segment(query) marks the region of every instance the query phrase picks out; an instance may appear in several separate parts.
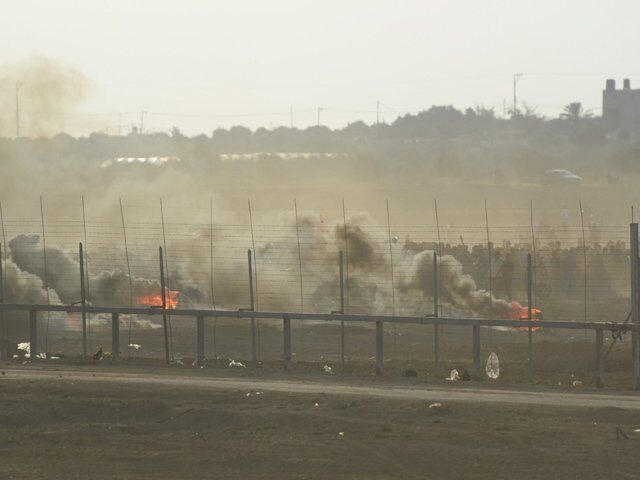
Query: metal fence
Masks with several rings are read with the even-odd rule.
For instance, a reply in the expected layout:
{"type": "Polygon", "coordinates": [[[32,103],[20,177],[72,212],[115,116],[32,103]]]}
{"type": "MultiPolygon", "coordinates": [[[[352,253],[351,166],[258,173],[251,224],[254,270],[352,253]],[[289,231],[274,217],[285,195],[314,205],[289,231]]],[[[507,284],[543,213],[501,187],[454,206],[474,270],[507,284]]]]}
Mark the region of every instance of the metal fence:
{"type": "MultiPolygon", "coordinates": [[[[435,252],[440,260],[450,258],[450,270],[465,282],[451,286],[440,271],[438,308],[440,317],[471,318],[507,318],[496,307],[498,301],[527,303],[527,255],[532,256],[531,304],[555,321],[608,322],[624,323],[629,318],[630,298],[629,226],[608,224],[608,214],[581,206],[569,212],[566,208],[492,209],[482,202],[472,210],[439,209],[437,202],[425,208],[396,208],[389,200],[377,209],[357,210],[339,202],[331,216],[303,209],[294,201],[289,210],[274,210],[248,201],[245,211],[218,209],[211,201],[204,205],[130,204],[124,199],[113,205],[74,203],[64,199],[42,199],[30,206],[5,204],[1,213],[4,303],[72,305],[82,300],[78,243],[84,246],[84,280],[86,304],[96,307],[157,307],[162,293],[158,247],[164,248],[163,268],[168,307],[234,311],[251,308],[251,289],[254,310],[264,312],[328,313],[338,311],[354,315],[422,316],[433,313],[433,288],[424,286],[420,260],[435,252]],[[340,251],[343,256],[344,306],[340,294],[340,251]],[[463,296],[479,294],[483,300],[475,305],[463,296]],[[252,251],[250,282],[246,250],[252,251]]],[[[296,324],[292,329],[294,355],[298,360],[337,361],[341,350],[337,330],[326,337],[309,323],[296,324]]],[[[124,345],[144,345],[142,351],[128,348],[130,355],[162,356],[162,324],[155,316],[129,315],[121,319],[124,345]]],[[[212,316],[206,348],[208,358],[251,358],[251,344],[237,334],[238,322],[212,316]]],[[[74,338],[82,332],[80,315],[47,313],[38,320],[47,352],[80,345],[74,338]]],[[[260,358],[281,359],[281,325],[259,320],[256,346],[260,358]]],[[[174,321],[168,317],[171,357],[193,352],[194,323],[174,321]]],[[[110,341],[110,317],[94,313],[87,317],[88,350],[110,341]]],[[[422,334],[391,323],[391,357],[403,358],[402,335],[416,339],[422,334]]],[[[13,344],[25,336],[11,319],[24,323],[24,314],[7,312],[7,336],[13,344]]],[[[370,348],[352,340],[348,350],[350,359],[371,360],[370,348]]],[[[457,337],[449,331],[446,336],[452,341],[457,337]]],[[[432,344],[426,336],[419,343],[432,344]]]]}

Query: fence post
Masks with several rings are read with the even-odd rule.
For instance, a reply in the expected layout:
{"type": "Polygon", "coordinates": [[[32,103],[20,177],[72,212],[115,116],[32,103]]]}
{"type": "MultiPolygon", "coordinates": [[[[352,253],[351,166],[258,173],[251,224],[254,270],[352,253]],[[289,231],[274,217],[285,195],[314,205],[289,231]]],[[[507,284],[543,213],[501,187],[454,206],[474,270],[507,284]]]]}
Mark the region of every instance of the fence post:
{"type": "MultiPolygon", "coordinates": [[[[344,306],[344,274],[343,253],[341,250],[339,253],[339,275],[340,297],[340,313],[343,314],[345,313],[344,306]]],[[[343,370],[346,364],[345,353],[345,323],[343,319],[341,319],[340,324],[340,334],[341,356],[341,366],[343,370]]]]}
{"type": "Polygon", "coordinates": [[[30,358],[32,361],[37,359],[38,350],[37,339],[37,310],[29,310],[29,323],[30,345],[30,358]]]}
{"type": "MultiPolygon", "coordinates": [[[[0,359],[7,359],[8,342],[6,323],[4,310],[0,310],[0,359]]],[[[0,242],[0,304],[4,303],[3,262],[2,249],[2,245],[0,242]]]]}
{"type": "Polygon", "coordinates": [[[435,362],[434,373],[436,378],[440,377],[440,358],[439,325],[437,319],[439,315],[439,288],[438,261],[437,254],[434,250],[433,255],[433,297],[433,314],[436,319],[434,323],[434,350],[435,362]]]}
{"type": "Polygon", "coordinates": [[[604,388],[604,337],[602,328],[597,328],[596,331],[596,388],[604,388]]]}
{"type": "Polygon", "coordinates": [[[114,361],[119,358],[120,348],[120,334],[119,313],[112,313],[112,360],[114,361]]]}
{"type": "MultiPolygon", "coordinates": [[[[527,256],[527,287],[528,309],[528,320],[531,321],[532,319],[532,275],[533,271],[532,266],[532,257],[530,253],[527,256]]],[[[533,341],[532,334],[533,330],[530,325],[528,328],[528,371],[530,378],[533,378],[533,341]]]]}
{"type": "Polygon", "coordinates": [[[203,366],[205,361],[205,354],[204,321],[204,316],[197,316],[197,362],[198,366],[203,366]]]}
{"type": "Polygon", "coordinates": [[[168,329],[168,325],[166,307],[166,294],[165,279],[164,268],[163,251],[162,247],[159,247],[160,280],[161,291],[163,324],[164,341],[165,357],[166,364],[169,365],[170,363],[169,342],[168,329]]]}
{"type": "MultiPolygon", "coordinates": [[[[83,308],[86,306],[85,275],[84,270],[84,258],[83,245],[80,241],[79,246],[79,255],[80,275],[81,297],[81,304],[83,308]]],[[[83,349],[83,358],[86,359],[87,357],[87,334],[86,313],[83,309],[82,316],[82,327],[83,349]]]]}
{"type": "MultiPolygon", "coordinates": [[[[639,254],[638,241],[638,223],[630,223],[630,260],[631,264],[630,268],[631,278],[631,321],[636,326],[639,322],[638,299],[639,292],[638,289],[638,258],[639,254]]],[[[638,339],[638,333],[633,330],[631,334],[632,350],[632,389],[638,389],[638,379],[640,371],[640,363],[638,339]]]]}
{"type": "Polygon", "coordinates": [[[383,375],[383,321],[376,321],[376,375],[383,375]]]}
{"type": "Polygon", "coordinates": [[[480,337],[480,325],[474,323],[473,327],[473,366],[474,376],[478,378],[480,377],[481,367],[480,337]]]}
{"type": "MultiPolygon", "coordinates": [[[[255,307],[254,300],[253,279],[252,258],[252,253],[251,249],[247,249],[248,265],[249,285],[250,307],[250,311],[254,311],[255,307]]],[[[252,363],[254,367],[257,367],[258,360],[257,359],[256,329],[256,319],[252,315],[251,320],[251,334],[252,338],[251,342],[252,352],[252,363]]]]}
{"type": "Polygon", "coordinates": [[[287,314],[283,318],[283,358],[284,368],[288,370],[291,366],[292,357],[291,348],[291,321],[287,314]]]}

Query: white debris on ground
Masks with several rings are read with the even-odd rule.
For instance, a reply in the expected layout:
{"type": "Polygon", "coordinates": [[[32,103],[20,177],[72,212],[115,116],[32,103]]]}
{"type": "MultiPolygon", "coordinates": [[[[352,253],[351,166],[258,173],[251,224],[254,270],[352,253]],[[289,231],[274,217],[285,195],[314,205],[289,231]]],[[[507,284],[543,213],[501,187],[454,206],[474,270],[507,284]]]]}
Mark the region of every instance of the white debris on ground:
{"type": "Polygon", "coordinates": [[[134,348],[132,349],[138,350],[142,347],[140,346],[142,345],[131,343],[127,346],[130,348],[134,348]]]}
{"type": "MultiPolygon", "coordinates": [[[[26,358],[30,358],[30,342],[22,342],[17,344],[17,349],[20,351],[24,352],[24,357],[26,358]]],[[[14,356],[15,359],[18,356],[14,356]]]]}
{"type": "Polygon", "coordinates": [[[319,407],[319,404],[316,402],[314,405],[314,407],[319,407]]]}
{"type": "Polygon", "coordinates": [[[578,387],[583,385],[583,382],[578,380],[574,380],[572,383],[572,384],[574,387],[578,387]]]}
{"type": "Polygon", "coordinates": [[[493,379],[497,379],[500,375],[500,371],[499,358],[495,352],[491,352],[487,360],[486,367],[486,374],[489,378],[493,379]]]}
{"type": "Polygon", "coordinates": [[[640,429],[634,429],[633,432],[636,433],[640,433],[640,429]]]}
{"type": "Polygon", "coordinates": [[[458,381],[460,380],[460,376],[458,370],[454,369],[453,370],[452,369],[448,378],[445,379],[448,381],[458,381]]]}
{"type": "Polygon", "coordinates": [[[342,431],[338,433],[339,436],[344,437],[345,433],[345,432],[342,431]]]}
{"type": "Polygon", "coordinates": [[[258,396],[265,394],[261,391],[258,391],[254,392],[249,392],[244,396],[249,397],[253,395],[258,396]]]}
{"type": "Polygon", "coordinates": [[[246,368],[246,367],[243,363],[239,362],[234,361],[236,360],[230,359],[228,366],[231,367],[233,367],[246,368]]]}
{"type": "Polygon", "coordinates": [[[442,408],[442,403],[437,402],[435,403],[429,404],[429,409],[433,409],[442,408]]]}
{"type": "Polygon", "coordinates": [[[328,366],[329,365],[324,365],[323,369],[325,373],[331,374],[332,372],[332,367],[328,366]]]}

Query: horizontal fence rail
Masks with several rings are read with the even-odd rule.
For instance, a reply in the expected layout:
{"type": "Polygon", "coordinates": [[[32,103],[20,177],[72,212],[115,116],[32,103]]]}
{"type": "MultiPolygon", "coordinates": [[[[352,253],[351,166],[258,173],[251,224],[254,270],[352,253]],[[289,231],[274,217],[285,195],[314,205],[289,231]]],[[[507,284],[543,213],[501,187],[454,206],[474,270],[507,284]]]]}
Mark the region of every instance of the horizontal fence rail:
{"type": "Polygon", "coordinates": [[[594,322],[570,321],[491,319],[455,317],[436,317],[432,315],[418,316],[365,315],[351,314],[325,313],[276,312],[266,311],[235,310],[181,309],[144,308],[136,307],[105,307],[57,305],[0,304],[0,310],[11,311],[32,311],[101,314],[145,315],[164,315],[190,317],[204,317],[254,319],[279,319],[288,318],[292,320],[307,320],[345,322],[373,322],[426,325],[479,326],[490,327],[497,326],[513,328],[543,328],[585,330],[610,330],[618,332],[640,332],[640,324],[635,324],[616,322],[594,322]]]}
{"type": "MultiPolygon", "coordinates": [[[[267,311],[186,309],[105,307],[61,305],[0,304],[0,311],[29,311],[29,330],[32,358],[37,358],[38,335],[37,330],[37,312],[59,312],[88,314],[111,314],[112,346],[112,358],[117,361],[120,351],[120,332],[119,315],[152,315],[196,318],[197,323],[196,340],[196,365],[203,366],[205,362],[204,333],[204,318],[225,318],[251,319],[252,323],[258,319],[281,319],[283,323],[283,360],[285,369],[291,368],[291,320],[339,322],[344,335],[344,323],[349,322],[369,322],[375,324],[375,373],[382,376],[384,367],[383,328],[384,323],[399,324],[431,325],[435,327],[447,325],[473,328],[473,373],[475,377],[480,376],[481,369],[480,350],[480,327],[528,328],[530,340],[532,328],[545,328],[594,331],[596,359],[595,374],[596,386],[601,389],[604,385],[604,348],[603,331],[609,331],[613,333],[632,332],[635,336],[640,330],[640,324],[634,324],[614,322],[568,322],[564,321],[463,318],[437,317],[433,315],[416,316],[359,315],[336,313],[271,312],[267,311]]],[[[257,358],[255,352],[256,330],[252,327],[253,364],[257,366],[257,358]]],[[[529,344],[529,371],[533,370],[533,354],[531,341],[529,344]]],[[[434,348],[437,371],[439,363],[439,347],[437,339],[434,348]]],[[[632,372],[637,370],[635,353],[632,362],[632,372]]],[[[632,379],[632,387],[636,389],[637,377],[632,379]]],[[[342,340],[342,356],[344,359],[344,341],[342,340]]]]}

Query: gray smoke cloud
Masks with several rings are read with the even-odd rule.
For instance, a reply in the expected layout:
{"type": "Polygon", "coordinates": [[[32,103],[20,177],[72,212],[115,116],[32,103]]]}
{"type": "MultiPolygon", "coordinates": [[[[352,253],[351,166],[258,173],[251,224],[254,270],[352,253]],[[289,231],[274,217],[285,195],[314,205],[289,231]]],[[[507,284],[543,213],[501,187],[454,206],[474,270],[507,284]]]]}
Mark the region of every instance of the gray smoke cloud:
{"type": "MultiPolygon", "coordinates": [[[[476,283],[470,275],[464,273],[461,263],[451,255],[443,255],[438,261],[441,300],[448,303],[457,308],[482,316],[495,316],[502,317],[507,316],[511,308],[510,302],[493,297],[488,291],[478,288],[476,283]]],[[[417,289],[427,296],[433,296],[434,286],[433,251],[426,250],[416,254],[413,258],[410,278],[401,285],[404,290],[417,289]]]]}
{"type": "MultiPolygon", "coordinates": [[[[128,273],[116,269],[99,272],[89,277],[89,290],[91,303],[95,305],[116,305],[121,304],[123,298],[128,299],[132,290],[133,294],[132,302],[135,306],[136,297],[157,294],[160,290],[159,281],[133,277],[130,286],[128,273]]],[[[51,290],[55,292],[58,303],[71,304],[80,301],[81,297],[79,271],[79,263],[67,252],[56,246],[46,246],[47,264],[46,283],[51,290]]],[[[9,241],[12,262],[25,274],[37,279],[43,286],[45,279],[44,256],[39,235],[19,235],[9,241]]],[[[10,279],[6,282],[10,285],[10,279]]]]}

